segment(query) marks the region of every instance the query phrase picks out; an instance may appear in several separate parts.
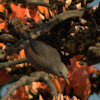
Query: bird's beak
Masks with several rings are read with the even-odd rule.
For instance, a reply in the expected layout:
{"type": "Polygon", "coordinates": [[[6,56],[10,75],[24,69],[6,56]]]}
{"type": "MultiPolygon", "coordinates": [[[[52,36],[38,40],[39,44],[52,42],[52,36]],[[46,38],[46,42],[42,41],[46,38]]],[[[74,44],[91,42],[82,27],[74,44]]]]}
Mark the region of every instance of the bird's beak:
{"type": "Polygon", "coordinates": [[[70,84],[70,83],[67,77],[63,77],[67,82],[69,86],[70,84]]]}
{"type": "Polygon", "coordinates": [[[70,83],[67,77],[66,82],[67,80],[68,85],[70,85],[70,83]]]}

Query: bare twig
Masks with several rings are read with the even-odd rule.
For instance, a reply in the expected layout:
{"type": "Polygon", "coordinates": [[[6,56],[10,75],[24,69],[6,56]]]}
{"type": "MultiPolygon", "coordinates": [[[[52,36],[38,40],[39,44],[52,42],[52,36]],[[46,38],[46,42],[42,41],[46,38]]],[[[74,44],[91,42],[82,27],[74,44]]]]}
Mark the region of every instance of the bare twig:
{"type": "Polygon", "coordinates": [[[8,62],[0,63],[0,69],[4,68],[5,67],[9,67],[14,65],[23,63],[27,62],[27,58],[20,58],[22,59],[15,60],[8,62]]]}
{"type": "Polygon", "coordinates": [[[23,76],[17,82],[15,82],[15,84],[8,88],[8,90],[5,95],[2,97],[1,100],[7,100],[7,99],[12,93],[15,90],[20,87],[21,85],[26,85],[26,84],[29,84],[32,83],[33,81],[38,81],[39,79],[41,79],[41,78],[45,80],[46,83],[50,84],[48,86],[50,87],[51,91],[52,94],[54,95],[55,94],[55,96],[57,96],[57,92],[56,89],[50,79],[48,78],[48,74],[44,72],[36,72],[31,75],[31,76],[23,76]],[[51,87],[53,87],[53,89],[51,87]],[[53,94],[53,93],[55,93],[53,94]],[[50,83],[49,82],[50,82],[50,83]]]}

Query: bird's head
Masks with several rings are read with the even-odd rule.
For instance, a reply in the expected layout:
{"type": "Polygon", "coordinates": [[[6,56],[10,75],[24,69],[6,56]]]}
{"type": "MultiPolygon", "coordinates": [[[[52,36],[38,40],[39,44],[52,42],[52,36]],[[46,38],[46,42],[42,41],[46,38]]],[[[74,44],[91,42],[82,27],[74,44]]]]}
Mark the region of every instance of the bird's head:
{"type": "Polygon", "coordinates": [[[56,64],[57,68],[57,74],[56,72],[57,76],[64,78],[68,83],[69,84],[70,84],[67,77],[68,73],[68,71],[65,65],[63,64],[65,63],[59,62],[56,64]]]}

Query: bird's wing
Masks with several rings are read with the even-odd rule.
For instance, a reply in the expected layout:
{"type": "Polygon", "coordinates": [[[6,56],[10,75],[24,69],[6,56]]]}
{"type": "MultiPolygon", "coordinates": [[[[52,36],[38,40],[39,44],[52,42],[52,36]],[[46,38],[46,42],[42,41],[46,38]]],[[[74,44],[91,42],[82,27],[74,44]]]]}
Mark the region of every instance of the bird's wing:
{"type": "Polygon", "coordinates": [[[30,43],[26,44],[25,49],[24,47],[25,53],[25,54],[28,60],[31,64],[36,70],[44,71],[52,74],[60,76],[59,75],[58,71],[59,73],[59,68],[58,68],[59,66],[62,67],[58,64],[61,64],[61,61],[60,56],[56,49],[52,48],[51,46],[47,45],[44,43],[40,41],[34,40],[30,40],[30,43]]]}
{"type": "Polygon", "coordinates": [[[36,54],[37,55],[43,58],[44,58],[45,61],[49,61],[49,60],[53,62],[54,61],[61,61],[60,56],[57,50],[54,48],[40,41],[32,39],[30,39],[30,43],[33,50],[36,54]]]}

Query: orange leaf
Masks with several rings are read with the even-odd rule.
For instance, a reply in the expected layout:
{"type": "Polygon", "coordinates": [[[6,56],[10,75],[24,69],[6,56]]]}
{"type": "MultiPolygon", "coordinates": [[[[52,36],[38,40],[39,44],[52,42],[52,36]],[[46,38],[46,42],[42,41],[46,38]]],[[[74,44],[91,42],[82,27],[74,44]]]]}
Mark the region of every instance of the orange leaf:
{"type": "Polygon", "coordinates": [[[39,6],[37,7],[40,13],[44,14],[45,12],[45,8],[47,8],[43,6],[39,6]]]}
{"type": "Polygon", "coordinates": [[[0,12],[3,12],[5,10],[4,6],[0,4],[0,12]]]}
{"type": "Polygon", "coordinates": [[[0,29],[7,29],[7,23],[0,23],[0,29]]]}
{"type": "Polygon", "coordinates": [[[11,80],[11,76],[8,74],[6,69],[2,69],[0,72],[0,85],[3,85],[10,82],[11,80]]]}
{"type": "Polygon", "coordinates": [[[8,100],[27,100],[28,98],[25,93],[24,90],[25,92],[24,87],[25,86],[21,86],[13,93],[14,94],[10,96],[8,100]]]}
{"type": "Polygon", "coordinates": [[[40,94],[39,96],[39,100],[44,100],[40,94]]]}
{"type": "MultiPolygon", "coordinates": [[[[80,100],[84,100],[87,99],[89,95],[91,90],[90,91],[91,85],[89,81],[89,78],[87,73],[82,67],[79,63],[80,62],[77,62],[75,63],[74,64],[70,66],[69,70],[70,70],[71,75],[69,79],[71,86],[72,87],[74,88],[74,93],[82,99],[80,100]]],[[[66,89],[67,91],[67,88],[66,89]]]]}
{"type": "Polygon", "coordinates": [[[58,93],[60,93],[61,92],[61,88],[59,83],[57,79],[56,78],[52,78],[52,82],[54,83],[58,93]]]}
{"type": "Polygon", "coordinates": [[[0,48],[1,46],[3,50],[4,48],[5,50],[6,46],[4,43],[0,43],[0,48]]]}
{"type": "Polygon", "coordinates": [[[39,12],[40,12],[40,16],[43,20],[44,18],[48,19],[50,16],[51,15],[52,16],[54,16],[53,12],[50,10],[48,12],[48,8],[43,6],[39,6],[37,7],[39,12]],[[41,16],[41,14],[42,14],[42,15],[41,16]],[[44,16],[44,17],[43,18],[43,16],[44,16]],[[49,15],[49,14],[50,14],[50,15],[49,15]]]}
{"type": "Polygon", "coordinates": [[[30,18],[30,17],[34,19],[36,22],[39,21],[39,16],[38,15],[37,8],[35,7],[31,8],[33,7],[27,6],[26,8],[22,7],[22,5],[20,4],[16,5],[12,3],[11,2],[12,15],[11,13],[10,18],[15,18],[16,17],[20,18],[23,22],[23,23],[27,23],[27,21],[23,18],[26,17],[30,18]],[[30,7],[30,9],[28,8],[30,7]]]}
{"type": "Polygon", "coordinates": [[[19,52],[20,58],[25,58],[26,57],[25,54],[24,50],[22,50],[19,52]]]}

